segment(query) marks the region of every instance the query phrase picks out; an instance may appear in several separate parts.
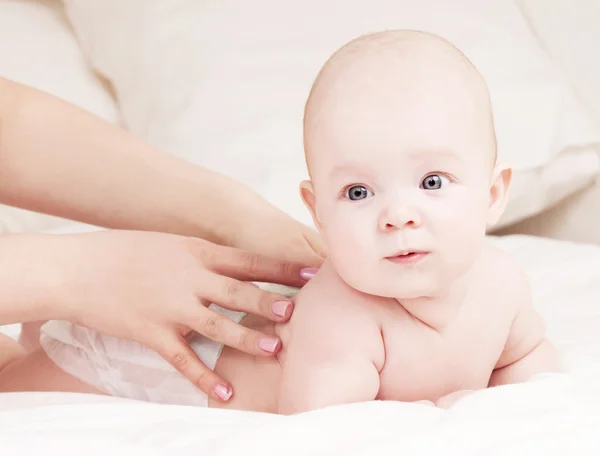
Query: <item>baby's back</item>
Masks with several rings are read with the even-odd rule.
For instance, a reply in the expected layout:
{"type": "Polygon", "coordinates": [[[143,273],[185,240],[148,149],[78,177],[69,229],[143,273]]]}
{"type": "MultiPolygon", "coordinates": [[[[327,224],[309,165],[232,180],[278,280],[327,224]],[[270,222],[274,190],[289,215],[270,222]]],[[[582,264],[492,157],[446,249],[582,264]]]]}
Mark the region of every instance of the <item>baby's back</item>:
{"type": "MultiPolygon", "coordinates": [[[[209,398],[209,407],[256,411],[270,413],[278,413],[278,395],[281,372],[281,366],[277,357],[269,356],[262,357],[250,355],[230,347],[225,346],[221,356],[217,362],[215,368],[216,373],[229,381],[233,385],[234,394],[228,402],[221,402],[209,398]]],[[[269,335],[274,335],[276,331],[275,324],[262,317],[252,315],[248,315],[239,323],[243,326],[255,329],[269,335]]]]}
{"type": "Polygon", "coordinates": [[[228,404],[211,403],[211,406],[278,413],[286,410],[280,401],[303,401],[301,392],[281,384],[297,378],[307,386],[297,387],[309,390],[306,394],[319,397],[304,404],[293,404],[300,410],[329,405],[322,396],[339,399],[335,403],[374,399],[407,401],[434,400],[458,390],[486,388],[505,345],[516,310],[510,284],[516,272],[515,264],[507,254],[492,247],[487,247],[480,261],[475,265],[464,300],[454,314],[450,313],[443,327],[435,328],[412,315],[397,300],[366,295],[347,287],[328,263],[295,297],[296,305],[293,317],[288,324],[275,325],[262,318],[249,316],[241,324],[281,337],[283,347],[278,357],[254,357],[226,347],[215,371],[232,382],[235,394],[228,404]],[[354,375],[326,373],[327,369],[312,370],[311,364],[323,363],[340,372],[348,365],[357,366],[354,375]],[[350,391],[347,400],[337,396],[346,388],[350,391]],[[373,389],[373,372],[378,376],[377,389],[373,389]],[[351,392],[364,390],[365,396],[355,396],[351,392]],[[332,359],[323,360],[323,353],[332,359]]]}

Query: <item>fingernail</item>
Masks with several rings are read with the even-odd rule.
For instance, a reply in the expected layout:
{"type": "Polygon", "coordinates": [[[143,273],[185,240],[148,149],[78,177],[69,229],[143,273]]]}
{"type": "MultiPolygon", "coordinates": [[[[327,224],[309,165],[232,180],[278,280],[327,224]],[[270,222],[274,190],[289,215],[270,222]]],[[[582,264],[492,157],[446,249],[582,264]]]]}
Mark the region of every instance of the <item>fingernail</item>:
{"type": "Polygon", "coordinates": [[[276,315],[283,317],[285,317],[286,313],[289,308],[291,304],[291,302],[287,301],[276,301],[272,303],[272,312],[276,315]]]}
{"type": "Polygon", "coordinates": [[[307,280],[307,281],[311,279],[317,274],[318,270],[319,269],[313,268],[304,268],[300,270],[300,275],[302,279],[307,280]]]}
{"type": "Polygon", "coordinates": [[[258,346],[263,350],[271,353],[275,352],[279,344],[279,340],[275,338],[266,337],[268,338],[263,338],[259,339],[258,346]]]}
{"type": "Polygon", "coordinates": [[[225,401],[229,400],[232,394],[232,390],[228,387],[223,385],[217,385],[214,390],[215,394],[222,400],[225,401]]]}

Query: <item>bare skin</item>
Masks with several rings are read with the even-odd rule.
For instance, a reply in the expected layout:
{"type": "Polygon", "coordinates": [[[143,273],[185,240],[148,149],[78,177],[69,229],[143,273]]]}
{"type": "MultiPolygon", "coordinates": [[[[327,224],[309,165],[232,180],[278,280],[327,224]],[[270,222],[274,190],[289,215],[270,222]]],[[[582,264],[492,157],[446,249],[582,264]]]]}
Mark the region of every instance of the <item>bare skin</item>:
{"type": "MultiPolygon", "coordinates": [[[[555,354],[544,337],[544,324],[531,307],[531,298],[524,274],[507,254],[493,247],[488,247],[474,269],[473,286],[443,328],[436,328],[414,317],[396,300],[359,294],[345,284],[329,263],[295,296],[296,310],[288,324],[275,324],[261,317],[248,315],[241,323],[245,327],[281,337],[283,348],[276,358],[252,356],[226,346],[215,370],[216,374],[230,379],[235,393],[227,403],[210,399],[209,407],[277,413],[293,413],[341,403],[372,400],[429,401],[448,407],[457,397],[456,392],[476,390],[504,383],[523,381],[539,370],[558,365],[555,354]],[[498,282],[489,271],[499,272],[506,279],[498,282]],[[348,360],[342,353],[352,353],[348,360]]],[[[51,361],[40,348],[28,353],[7,337],[0,339],[0,367],[0,391],[58,391],[105,394],[64,372],[51,361]]]]}
{"type": "MultiPolygon", "coordinates": [[[[246,317],[242,325],[279,337],[283,345],[276,358],[254,357],[225,348],[215,368],[216,374],[229,378],[236,392],[225,406],[210,399],[208,406],[291,414],[338,404],[372,400],[429,401],[446,407],[471,390],[524,381],[541,372],[551,372],[559,369],[556,351],[546,339],[543,322],[533,308],[526,275],[509,255],[485,243],[485,228],[501,217],[511,179],[510,169],[497,163],[490,101],[483,79],[458,50],[440,38],[418,32],[400,31],[359,38],[335,54],[320,73],[307,104],[305,123],[305,145],[311,180],[301,184],[301,195],[328,247],[328,258],[317,275],[295,296],[295,310],[288,323],[271,323],[259,317],[246,317]]],[[[0,373],[0,391],[6,386],[0,373]]],[[[14,367],[11,375],[21,375],[14,367]]]]}
{"type": "MultiPolygon", "coordinates": [[[[289,317],[290,303],[280,296],[266,293],[244,282],[254,280],[302,284],[299,274],[301,266],[318,267],[325,252],[318,234],[269,203],[247,187],[226,176],[192,164],[156,148],[129,133],[51,95],[0,77],[0,203],[110,228],[102,234],[92,233],[65,235],[4,234],[0,235],[0,325],[16,323],[24,324],[22,343],[30,349],[36,346],[40,323],[48,319],[73,321],[117,337],[131,339],[152,347],[200,390],[226,400],[231,386],[205,366],[186,344],[183,336],[192,328],[199,333],[213,325],[215,316],[204,305],[209,302],[278,320],[289,317]]],[[[214,340],[256,354],[273,355],[273,340],[266,340],[271,350],[263,351],[256,336],[238,325],[221,324],[222,331],[212,333],[214,340]]]]}

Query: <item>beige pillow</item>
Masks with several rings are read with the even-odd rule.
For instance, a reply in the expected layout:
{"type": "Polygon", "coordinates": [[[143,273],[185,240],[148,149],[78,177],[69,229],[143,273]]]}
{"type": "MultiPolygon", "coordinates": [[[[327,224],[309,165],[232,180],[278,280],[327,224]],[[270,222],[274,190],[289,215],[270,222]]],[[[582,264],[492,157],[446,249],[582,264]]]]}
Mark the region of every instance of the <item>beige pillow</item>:
{"type": "MultiPolygon", "coordinates": [[[[108,90],[93,73],[86,61],[72,32],[59,2],[48,0],[42,1],[17,0],[8,2],[0,2],[0,76],[41,89],[81,107],[110,122],[119,122],[119,115],[117,107],[108,90]]],[[[75,224],[68,221],[0,205],[0,232],[45,231],[74,229],[75,224]]],[[[46,152],[51,155],[52,150],[46,152]]]]}
{"type": "Polygon", "coordinates": [[[517,4],[520,8],[542,46],[560,66],[564,70],[584,105],[594,114],[596,121],[600,126],[600,60],[598,47],[600,43],[600,2],[596,0],[516,0],[517,4]]]}
{"type": "Polygon", "coordinates": [[[496,234],[500,235],[515,234],[525,234],[591,244],[600,245],[600,176],[591,185],[582,191],[568,197],[555,206],[537,215],[499,230],[496,234]]]}
{"type": "MultiPolygon", "coordinates": [[[[575,2],[568,0],[516,0],[518,5],[541,45],[563,70],[568,77],[574,91],[585,106],[595,117],[596,123],[600,126],[600,60],[597,47],[600,42],[600,3],[596,0],[579,0],[575,2]]],[[[583,190],[570,196],[558,204],[538,215],[506,228],[498,233],[524,233],[573,241],[600,244],[600,178],[596,178],[594,182],[583,190]]]]}
{"type": "Polygon", "coordinates": [[[126,124],[132,131],[167,151],[230,175],[250,185],[269,200],[303,222],[312,223],[298,196],[297,183],[306,177],[301,132],[303,106],[313,80],[322,64],[339,46],[358,35],[388,28],[409,28],[433,31],[451,40],[469,56],[489,83],[496,118],[500,158],[511,163],[516,171],[508,209],[500,224],[506,225],[542,211],[588,185],[600,171],[596,150],[600,142],[600,131],[575,96],[564,74],[540,47],[515,4],[502,0],[455,0],[423,0],[419,2],[400,0],[346,1],[341,10],[338,2],[259,0],[249,2],[226,0],[217,2],[141,0],[90,0],[66,2],[68,14],[78,37],[93,66],[114,84],[126,124]]]}

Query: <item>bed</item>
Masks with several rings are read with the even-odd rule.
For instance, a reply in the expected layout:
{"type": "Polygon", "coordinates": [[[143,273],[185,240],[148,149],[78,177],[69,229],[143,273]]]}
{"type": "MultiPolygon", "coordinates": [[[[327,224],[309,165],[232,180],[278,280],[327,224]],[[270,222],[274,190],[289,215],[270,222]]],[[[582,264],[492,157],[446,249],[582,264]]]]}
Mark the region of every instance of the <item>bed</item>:
{"type": "MultiPolygon", "coordinates": [[[[420,28],[439,33],[454,41],[471,58],[489,83],[498,132],[499,156],[514,165],[515,179],[508,210],[489,240],[512,253],[524,265],[532,285],[535,305],[546,321],[549,337],[559,349],[565,373],[539,376],[527,383],[480,391],[458,402],[449,410],[396,402],[374,402],[338,406],[290,417],[153,404],[87,395],[38,393],[0,394],[0,446],[5,454],[35,454],[57,448],[69,454],[173,454],[176,450],[215,455],[238,454],[502,454],[600,454],[600,234],[598,178],[600,171],[600,95],[598,63],[569,51],[600,40],[593,17],[600,18],[597,2],[470,0],[415,2],[400,0],[278,2],[274,0],[208,2],[143,0],[11,1],[0,2],[0,76],[19,80],[55,94],[131,131],[172,153],[236,177],[302,222],[312,223],[297,195],[297,183],[305,177],[300,131],[303,104],[318,67],[341,44],[359,34],[386,28],[420,28]]],[[[24,231],[69,232],[96,228],[0,206],[0,229],[7,233],[24,231]]],[[[18,325],[1,329],[16,337],[18,325]]]]}
{"type": "Polygon", "coordinates": [[[600,451],[600,288],[600,247],[522,236],[489,239],[514,253],[526,268],[532,283],[536,306],[546,320],[550,338],[559,348],[566,373],[539,376],[527,383],[480,391],[460,401],[448,410],[435,409],[424,405],[389,402],[373,402],[332,407],[291,417],[191,407],[168,406],[88,395],[45,393],[21,393],[5,394],[0,397],[0,446],[6,454],[32,454],[55,448],[70,454],[145,454],[173,454],[177,451],[216,455],[243,454],[311,454],[315,455],[432,454],[488,455],[549,454],[592,455],[600,451]]]}

